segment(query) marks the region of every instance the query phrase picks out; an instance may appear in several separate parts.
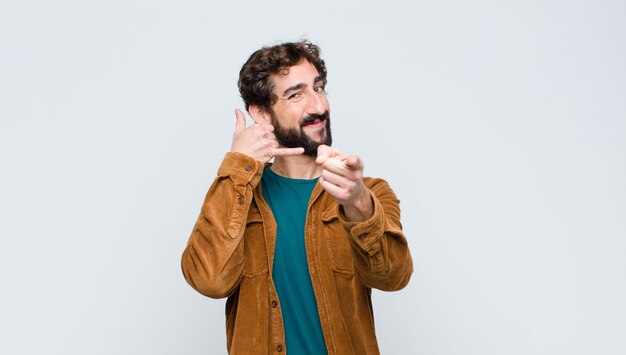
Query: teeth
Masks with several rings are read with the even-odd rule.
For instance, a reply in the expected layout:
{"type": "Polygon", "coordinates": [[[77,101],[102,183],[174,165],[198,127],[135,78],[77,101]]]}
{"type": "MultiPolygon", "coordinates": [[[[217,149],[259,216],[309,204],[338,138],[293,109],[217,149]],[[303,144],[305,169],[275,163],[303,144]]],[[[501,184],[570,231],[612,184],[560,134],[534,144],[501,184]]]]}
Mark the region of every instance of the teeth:
{"type": "Polygon", "coordinates": [[[318,122],[322,122],[324,120],[320,118],[316,118],[313,120],[307,121],[302,124],[302,126],[306,126],[312,124],[314,124],[318,122]]]}

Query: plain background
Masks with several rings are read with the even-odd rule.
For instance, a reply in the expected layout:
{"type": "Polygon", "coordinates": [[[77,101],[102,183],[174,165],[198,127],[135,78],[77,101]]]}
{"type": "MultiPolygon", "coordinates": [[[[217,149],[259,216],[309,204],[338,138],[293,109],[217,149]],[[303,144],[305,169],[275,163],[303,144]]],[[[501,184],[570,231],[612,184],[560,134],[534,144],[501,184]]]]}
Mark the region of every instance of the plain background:
{"type": "Polygon", "coordinates": [[[212,2],[192,0],[34,1],[3,1],[0,6],[0,354],[225,354],[224,301],[205,298],[186,285],[180,270],[180,257],[206,192],[230,143],[235,121],[233,110],[242,106],[236,87],[238,70],[251,53],[262,46],[306,37],[320,45],[327,63],[335,145],[345,153],[357,153],[365,160],[367,175],[387,178],[402,201],[403,222],[416,267],[410,285],[396,293],[373,292],[377,331],[382,354],[466,355],[535,354],[626,354],[626,3],[622,1],[422,1],[212,2]]]}

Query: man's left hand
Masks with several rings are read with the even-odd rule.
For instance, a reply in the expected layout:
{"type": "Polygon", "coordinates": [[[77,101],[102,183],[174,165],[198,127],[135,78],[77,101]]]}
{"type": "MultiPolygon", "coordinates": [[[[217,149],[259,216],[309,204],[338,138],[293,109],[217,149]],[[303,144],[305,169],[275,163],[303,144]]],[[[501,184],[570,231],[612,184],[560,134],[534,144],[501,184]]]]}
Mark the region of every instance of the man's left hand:
{"type": "Polygon", "coordinates": [[[369,191],[362,182],[364,164],[360,157],[356,155],[352,155],[344,156],[337,150],[326,145],[319,145],[316,163],[323,167],[319,182],[323,189],[334,197],[338,204],[342,205],[347,219],[351,221],[363,221],[369,219],[373,214],[373,202],[369,191]]]}

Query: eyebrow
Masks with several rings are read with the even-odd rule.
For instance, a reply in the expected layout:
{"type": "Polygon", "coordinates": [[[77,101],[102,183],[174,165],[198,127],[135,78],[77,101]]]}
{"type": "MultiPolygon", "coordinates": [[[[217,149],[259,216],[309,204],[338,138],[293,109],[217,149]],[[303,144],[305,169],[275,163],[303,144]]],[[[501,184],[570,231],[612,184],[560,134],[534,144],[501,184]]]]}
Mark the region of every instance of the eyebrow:
{"type": "Polygon", "coordinates": [[[290,92],[299,90],[307,86],[303,83],[299,83],[297,84],[287,88],[283,93],[283,96],[288,96],[288,95],[290,92]]]}
{"type": "MultiPolygon", "coordinates": [[[[298,83],[298,84],[291,86],[284,90],[283,95],[284,96],[288,96],[290,92],[299,90],[307,86],[307,84],[303,83],[298,83]]],[[[325,85],[325,80],[321,77],[323,76],[318,76],[314,79],[314,83],[316,83],[322,81],[325,85]]]]}

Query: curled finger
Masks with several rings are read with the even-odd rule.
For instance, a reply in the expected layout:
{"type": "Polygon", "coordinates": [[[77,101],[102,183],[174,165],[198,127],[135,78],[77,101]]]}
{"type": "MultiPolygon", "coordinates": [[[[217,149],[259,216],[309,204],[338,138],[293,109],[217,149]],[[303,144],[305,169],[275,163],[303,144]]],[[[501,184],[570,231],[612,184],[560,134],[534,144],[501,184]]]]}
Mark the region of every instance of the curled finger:
{"type": "Polygon", "coordinates": [[[351,174],[351,172],[343,160],[333,157],[326,159],[324,163],[322,164],[324,169],[328,170],[336,174],[343,176],[347,176],[351,174]]]}
{"type": "Polygon", "coordinates": [[[344,176],[339,175],[329,170],[325,169],[322,172],[321,176],[324,180],[341,187],[347,187],[354,183],[353,182],[353,181],[348,178],[344,176]]]}

